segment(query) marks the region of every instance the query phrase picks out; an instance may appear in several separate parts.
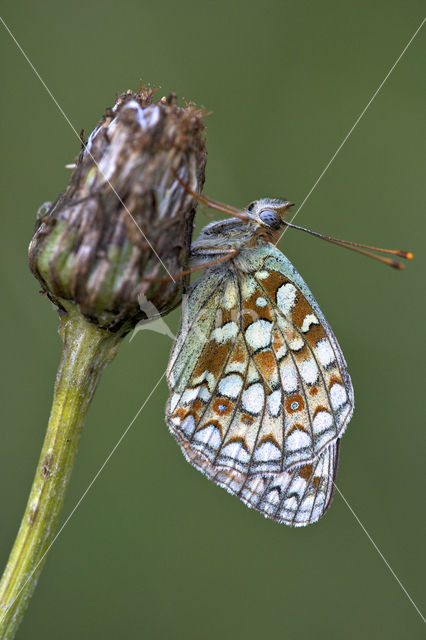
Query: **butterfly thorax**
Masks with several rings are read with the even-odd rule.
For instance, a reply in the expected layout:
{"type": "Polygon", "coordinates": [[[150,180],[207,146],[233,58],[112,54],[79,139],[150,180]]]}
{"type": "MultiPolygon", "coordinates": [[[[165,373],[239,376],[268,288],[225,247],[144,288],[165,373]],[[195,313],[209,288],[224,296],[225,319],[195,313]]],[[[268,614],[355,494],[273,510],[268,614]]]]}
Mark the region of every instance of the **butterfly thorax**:
{"type": "Polygon", "coordinates": [[[285,224],[285,213],[291,205],[288,201],[268,198],[264,198],[250,204],[244,212],[245,220],[235,218],[214,222],[204,227],[198,238],[191,247],[191,265],[209,261],[213,252],[218,254],[222,251],[237,250],[239,251],[253,249],[265,244],[277,241],[285,224]]]}

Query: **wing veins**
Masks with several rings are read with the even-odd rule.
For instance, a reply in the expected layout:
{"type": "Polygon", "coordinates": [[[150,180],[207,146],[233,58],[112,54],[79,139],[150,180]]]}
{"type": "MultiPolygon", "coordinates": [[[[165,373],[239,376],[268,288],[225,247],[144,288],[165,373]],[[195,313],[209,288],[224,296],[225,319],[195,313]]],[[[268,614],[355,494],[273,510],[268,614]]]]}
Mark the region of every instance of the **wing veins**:
{"type": "MultiPolygon", "coordinates": [[[[238,405],[245,388],[245,384],[247,380],[247,376],[250,363],[250,358],[248,358],[246,367],[243,379],[243,383],[241,387],[240,391],[236,400],[234,406],[231,419],[225,433],[223,437],[221,446],[219,447],[212,464],[216,464],[217,459],[225,443],[225,440],[228,434],[236,416],[238,409],[238,405]]],[[[235,271],[233,275],[237,290],[238,288],[238,284],[237,279],[235,271]]],[[[243,333],[240,325],[240,332],[236,337],[233,346],[234,347],[236,343],[240,333],[243,333]]],[[[239,317],[241,318],[241,306],[240,311],[239,317]]],[[[227,360],[228,363],[230,353],[227,360]]],[[[229,352],[232,353],[233,349],[229,352]]]]}
{"type": "MultiPolygon", "coordinates": [[[[284,466],[285,452],[286,448],[285,446],[286,440],[285,436],[286,422],[286,413],[284,409],[283,403],[281,401],[281,408],[282,418],[281,422],[282,430],[282,443],[281,452],[281,471],[284,471],[284,466]]],[[[279,382],[279,387],[281,394],[281,400],[283,399],[284,393],[282,378],[280,369],[275,350],[271,343],[271,350],[273,354],[276,364],[279,382]]],[[[275,321],[273,326],[278,330],[280,330],[277,323],[275,321]]]]}
{"type": "MultiPolygon", "coordinates": [[[[210,407],[218,389],[219,384],[222,377],[222,374],[228,363],[238,337],[237,335],[226,357],[220,375],[218,375],[210,397],[198,421],[197,426],[200,424],[210,407]]],[[[233,414],[228,427],[222,439],[222,443],[218,449],[218,451],[213,461],[208,458],[207,455],[201,452],[212,466],[215,466],[218,455],[222,448],[226,437],[237,411],[238,406],[236,401],[233,414]]],[[[244,386],[244,382],[246,378],[248,369],[248,365],[247,365],[245,377],[239,397],[241,397],[244,386]]],[[[188,442],[192,442],[193,437],[197,431],[197,427],[188,442]]],[[[235,278],[235,271],[230,277],[228,281],[235,278]]],[[[219,468],[223,468],[221,464],[219,468]]],[[[196,365],[195,363],[193,371],[196,365]]]]}
{"type": "MultiPolygon", "coordinates": [[[[320,364],[313,349],[304,337],[303,334],[296,324],[291,321],[291,324],[302,339],[314,359],[320,374],[327,397],[332,415],[334,424],[336,429],[336,436],[330,442],[335,442],[341,432],[346,427],[347,416],[353,406],[351,393],[348,393],[348,397],[349,409],[342,423],[342,425],[339,429],[339,424],[336,418],[336,414],[332,406],[331,399],[320,364]]],[[[352,385],[347,383],[348,374],[346,370],[342,373],[340,366],[339,359],[336,355],[333,345],[334,344],[327,333],[327,338],[332,347],[336,362],[346,390],[352,391],[352,385]]],[[[287,321],[286,317],[275,304],[270,296],[259,281],[256,279],[266,296],[270,301],[274,309],[287,321]]],[[[293,354],[291,354],[294,366],[295,366],[299,380],[304,384],[299,373],[293,354]]],[[[291,351],[278,323],[276,325],[281,334],[289,352],[291,351]]],[[[312,442],[314,442],[313,424],[310,417],[310,413],[308,409],[312,436],[312,442]]],[[[316,453],[321,456],[321,452],[325,450],[329,443],[327,443],[316,453]]],[[[305,297],[298,287],[295,287],[305,299],[305,297]]],[[[305,401],[308,400],[304,391],[305,401]]],[[[307,408],[308,403],[306,402],[307,408]]]]}
{"type": "MultiPolygon", "coordinates": [[[[262,473],[251,473],[251,467],[253,460],[254,454],[259,437],[265,413],[266,403],[266,392],[265,394],[265,400],[263,404],[262,414],[260,420],[253,446],[247,466],[247,472],[243,483],[238,493],[239,496],[246,485],[249,476],[253,476],[262,475],[262,473]]],[[[238,276],[238,272],[236,272],[237,287],[239,298],[240,311],[242,311],[243,305],[242,300],[242,296],[239,277],[238,276]]],[[[249,362],[251,357],[242,325],[242,313],[240,313],[240,327],[242,335],[249,357],[249,362]]],[[[262,375],[254,359],[251,359],[258,373],[264,388],[265,389],[264,377],[262,375]]]]}
{"type": "MultiPolygon", "coordinates": [[[[203,304],[196,316],[191,320],[187,327],[185,339],[182,342],[182,344],[178,352],[174,358],[172,368],[171,366],[170,372],[172,371],[173,367],[181,354],[186,342],[189,332],[194,325],[197,321],[205,305],[203,304]]],[[[226,277],[222,277],[222,278],[215,288],[211,295],[215,294],[226,277]]],[[[195,368],[197,363],[197,359],[192,370],[191,375],[195,368]]],[[[210,326],[210,329],[215,320],[215,318],[212,318],[212,322],[210,326]]],[[[211,331],[209,331],[210,336],[211,331]]]]}
{"type": "MultiPolygon", "coordinates": [[[[321,326],[326,329],[327,338],[331,345],[339,371],[343,380],[347,385],[351,393],[350,404],[353,408],[353,390],[347,370],[347,364],[342,351],[332,330],[318,304],[310,291],[314,303],[314,306],[296,283],[291,278],[287,278],[297,291],[308,303],[319,317],[321,326]]],[[[271,268],[270,270],[274,272],[281,273],[275,269],[277,268],[271,268]]],[[[266,258],[263,263],[264,268],[268,270],[265,266],[266,258]]],[[[263,289],[262,283],[258,281],[260,285],[263,289]]]]}

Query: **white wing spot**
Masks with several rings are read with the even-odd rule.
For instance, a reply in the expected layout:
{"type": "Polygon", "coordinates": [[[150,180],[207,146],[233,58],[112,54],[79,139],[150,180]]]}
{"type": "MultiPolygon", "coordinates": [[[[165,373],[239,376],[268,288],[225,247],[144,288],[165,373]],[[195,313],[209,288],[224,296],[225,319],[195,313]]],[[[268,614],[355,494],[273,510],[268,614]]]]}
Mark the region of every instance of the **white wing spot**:
{"type": "Polygon", "coordinates": [[[189,437],[191,436],[195,428],[195,422],[194,417],[191,415],[185,418],[182,423],[180,427],[181,430],[189,437]]]}
{"type": "Polygon", "coordinates": [[[261,307],[265,307],[267,304],[267,303],[266,299],[260,296],[256,300],[256,305],[261,307]]]}
{"type": "Polygon", "coordinates": [[[206,380],[208,385],[209,390],[213,391],[213,390],[215,387],[216,383],[216,379],[214,375],[212,373],[208,372],[207,372],[206,376],[206,380]]]}
{"type": "Polygon", "coordinates": [[[206,386],[205,385],[201,385],[203,386],[199,387],[199,392],[198,397],[202,400],[206,401],[206,402],[210,399],[211,395],[206,386]]]}
{"type": "Polygon", "coordinates": [[[246,299],[252,296],[255,291],[257,287],[257,283],[256,282],[253,278],[249,277],[246,277],[242,279],[241,286],[241,294],[244,301],[246,299]]]}
{"type": "Polygon", "coordinates": [[[181,400],[182,404],[187,404],[191,403],[194,399],[196,399],[199,393],[199,388],[198,387],[194,388],[186,389],[182,395],[182,396],[181,400]]]}
{"type": "Polygon", "coordinates": [[[290,393],[298,389],[298,378],[296,369],[294,365],[291,361],[282,361],[280,364],[280,369],[282,384],[283,388],[285,392],[290,393]]]}
{"type": "Polygon", "coordinates": [[[218,428],[212,425],[208,425],[194,435],[194,440],[200,443],[207,444],[213,448],[218,449],[221,444],[221,436],[220,432],[218,428]]]}
{"type": "Polygon", "coordinates": [[[247,341],[251,347],[255,350],[269,346],[271,342],[272,323],[264,319],[260,319],[250,324],[245,333],[247,341]]]}
{"type": "Polygon", "coordinates": [[[247,365],[245,361],[241,362],[234,360],[230,360],[227,365],[225,369],[225,373],[229,373],[234,372],[244,373],[247,365]]]}
{"type": "Polygon", "coordinates": [[[280,494],[278,488],[279,487],[272,487],[272,489],[267,492],[267,494],[266,498],[269,504],[269,505],[265,505],[266,508],[270,505],[275,506],[277,502],[278,502],[280,498],[280,494]]]}
{"type": "Polygon", "coordinates": [[[298,351],[299,350],[303,347],[305,343],[302,337],[298,335],[290,341],[288,343],[289,348],[294,351],[298,351]]]}
{"type": "Polygon", "coordinates": [[[333,425],[333,419],[330,413],[324,411],[320,411],[313,420],[313,425],[315,432],[320,433],[325,430],[326,430],[333,425]]]}
{"type": "Polygon", "coordinates": [[[330,391],[330,396],[331,404],[333,409],[337,409],[346,402],[347,398],[347,394],[345,389],[341,384],[335,383],[332,387],[330,391]]]}
{"type": "Polygon", "coordinates": [[[231,374],[221,379],[219,383],[218,388],[219,393],[233,399],[237,398],[242,388],[243,382],[240,376],[235,374],[231,374]]]}
{"type": "Polygon", "coordinates": [[[221,455],[229,457],[233,459],[242,463],[247,463],[250,459],[250,455],[243,446],[241,442],[233,442],[224,446],[221,451],[221,455]]]}
{"type": "Polygon", "coordinates": [[[297,476],[295,480],[292,482],[291,487],[292,492],[296,492],[300,494],[302,494],[304,491],[306,487],[307,481],[303,478],[301,476],[297,476]]]}
{"type": "Polygon", "coordinates": [[[255,461],[260,462],[278,461],[281,457],[281,452],[279,448],[271,442],[267,441],[259,445],[256,449],[253,457],[255,461]]]}
{"type": "Polygon", "coordinates": [[[283,507],[282,507],[284,511],[288,510],[292,514],[296,511],[298,507],[298,503],[296,498],[297,497],[293,496],[291,497],[286,499],[283,504],[283,507]]]}
{"type": "Polygon", "coordinates": [[[259,414],[263,408],[264,402],[264,390],[262,384],[258,383],[254,383],[242,394],[242,400],[243,408],[247,411],[254,414],[259,414]]]}
{"type": "Polygon", "coordinates": [[[299,367],[300,372],[302,377],[307,384],[313,384],[317,380],[318,374],[318,369],[316,364],[314,360],[310,359],[311,360],[306,360],[301,363],[299,367]]]}
{"type": "Polygon", "coordinates": [[[234,322],[229,322],[223,326],[214,330],[211,335],[212,339],[216,340],[217,343],[221,344],[229,341],[237,336],[239,330],[238,325],[234,322]]]}
{"type": "Polygon", "coordinates": [[[267,278],[271,275],[270,274],[268,271],[262,270],[257,272],[256,271],[255,277],[258,279],[262,280],[267,278]]]}
{"type": "Polygon", "coordinates": [[[335,360],[335,355],[333,350],[329,342],[326,338],[324,338],[318,342],[316,346],[316,354],[320,362],[324,366],[328,365],[335,360]]]}
{"type": "Polygon", "coordinates": [[[234,282],[229,282],[227,286],[225,292],[221,301],[221,303],[225,309],[229,310],[236,306],[238,299],[237,290],[235,286],[234,282]]]}
{"type": "Polygon", "coordinates": [[[277,417],[280,411],[281,405],[281,391],[282,390],[278,389],[273,392],[267,397],[267,405],[269,413],[274,417],[277,417]]]}
{"type": "Polygon", "coordinates": [[[289,449],[291,451],[296,451],[303,448],[311,446],[311,438],[306,432],[299,430],[295,430],[287,437],[285,443],[286,449],[289,449]]]}
{"type": "Polygon", "coordinates": [[[287,351],[287,347],[285,343],[280,347],[280,348],[276,350],[276,357],[278,361],[284,357],[286,355],[287,351]]]}
{"type": "Polygon", "coordinates": [[[304,319],[301,328],[302,333],[306,333],[309,329],[312,324],[319,324],[318,318],[313,314],[307,314],[304,319]]]}
{"type": "Polygon", "coordinates": [[[294,285],[290,283],[287,283],[278,288],[276,296],[278,305],[281,310],[284,314],[288,314],[291,310],[294,305],[297,291],[294,285]]]}

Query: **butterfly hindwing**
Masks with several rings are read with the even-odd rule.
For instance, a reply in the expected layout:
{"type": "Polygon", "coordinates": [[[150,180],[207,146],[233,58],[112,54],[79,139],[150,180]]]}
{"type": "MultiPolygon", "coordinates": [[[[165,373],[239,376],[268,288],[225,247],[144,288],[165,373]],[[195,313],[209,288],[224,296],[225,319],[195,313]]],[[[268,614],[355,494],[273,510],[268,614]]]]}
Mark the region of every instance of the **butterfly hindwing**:
{"type": "Polygon", "coordinates": [[[212,479],[240,497],[248,506],[257,510],[267,517],[294,526],[303,526],[317,521],[327,509],[332,499],[334,492],[334,480],[337,472],[339,439],[324,450],[314,463],[297,467],[291,470],[271,475],[265,475],[253,474],[246,478],[238,477],[229,478],[225,472],[219,472],[212,479]]]}

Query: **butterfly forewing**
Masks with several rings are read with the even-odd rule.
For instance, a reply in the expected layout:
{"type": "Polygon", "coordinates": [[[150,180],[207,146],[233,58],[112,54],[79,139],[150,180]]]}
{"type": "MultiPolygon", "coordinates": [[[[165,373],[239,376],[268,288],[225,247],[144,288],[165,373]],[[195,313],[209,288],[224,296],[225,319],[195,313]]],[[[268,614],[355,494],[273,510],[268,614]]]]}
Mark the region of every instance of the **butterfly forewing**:
{"type": "Polygon", "coordinates": [[[215,481],[267,516],[289,524],[306,524],[319,518],[330,502],[337,457],[337,441],[351,416],[353,404],[352,387],[339,346],[310,291],[289,262],[279,251],[268,245],[249,252],[246,261],[243,251],[238,260],[208,272],[194,284],[184,309],[182,327],[170,359],[168,378],[172,394],[167,411],[167,421],[189,461],[215,481]]]}

